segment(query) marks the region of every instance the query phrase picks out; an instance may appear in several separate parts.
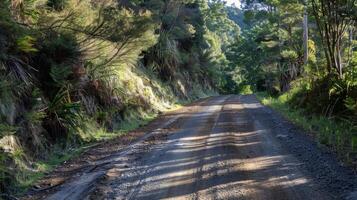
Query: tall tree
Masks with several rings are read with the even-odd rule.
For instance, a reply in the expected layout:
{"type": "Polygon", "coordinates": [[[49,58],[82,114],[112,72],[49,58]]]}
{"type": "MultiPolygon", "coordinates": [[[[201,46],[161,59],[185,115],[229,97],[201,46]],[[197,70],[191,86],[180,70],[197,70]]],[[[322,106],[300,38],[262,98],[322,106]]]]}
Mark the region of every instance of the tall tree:
{"type": "Polygon", "coordinates": [[[303,43],[304,51],[304,64],[306,65],[308,61],[309,54],[308,45],[309,36],[308,35],[308,19],[307,4],[307,0],[304,0],[304,8],[303,25],[303,39],[304,45],[303,43]]]}
{"type": "Polygon", "coordinates": [[[344,65],[343,52],[346,45],[347,40],[343,40],[350,26],[354,24],[355,20],[353,16],[356,11],[356,0],[311,0],[312,13],[313,13],[316,23],[321,39],[323,45],[329,73],[334,72],[331,70],[335,69],[337,73],[338,77],[342,78],[344,70],[344,65]]]}

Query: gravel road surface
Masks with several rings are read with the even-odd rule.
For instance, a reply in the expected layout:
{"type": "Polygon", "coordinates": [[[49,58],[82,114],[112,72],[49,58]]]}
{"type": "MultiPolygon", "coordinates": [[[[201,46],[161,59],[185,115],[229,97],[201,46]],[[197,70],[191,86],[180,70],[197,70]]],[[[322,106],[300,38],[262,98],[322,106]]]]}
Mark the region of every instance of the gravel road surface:
{"type": "Polygon", "coordinates": [[[209,98],[196,103],[170,114],[158,128],[149,132],[141,139],[107,158],[101,160],[95,163],[93,169],[82,173],[56,189],[51,195],[47,195],[45,199],[206,199],[241,199],[284,200],[318,200],[341,199],[352,200],[357,198],[357,175],[350,169],[342,165],[334,154],[321,147],[306,133],[286,120],[273,110],[261,105],[254,95],[229,95],[209,98]]]}
{"type": "Polygon", "coordinates": [[[320,200],[337,199],[354,199],[354,190],[356,186],[356,176],[352,171],[342,166],[332,153],[322,151],[312,139],[292,124],[284,120],[281,116],[270,109],[261,105],[254,96],[238,96],[232,95],[212,98],[196,106],[191,112],[181,113],[177,121],[177,127],[165,135],[163,139],[139,150],[127,160],[126,164],[121,163],[113,167],[88,198],[95,199],[101,198],[106,199],[265,199],[269,200],[302,199],[320,200]]]}

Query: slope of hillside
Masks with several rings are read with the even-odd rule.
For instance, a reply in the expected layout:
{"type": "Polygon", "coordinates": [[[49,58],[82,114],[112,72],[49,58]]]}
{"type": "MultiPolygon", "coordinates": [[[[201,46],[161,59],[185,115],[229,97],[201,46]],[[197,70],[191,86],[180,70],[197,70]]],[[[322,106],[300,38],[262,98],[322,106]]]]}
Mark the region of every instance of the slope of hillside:
{"type": "Polygon", "coordinates": [[[223,9],[223,4],[219,2],[210,4],[204,1],[191,1],[137,0],[133,1],[53,0],[34,0],[30,1],[6,0],[0,2],[0,89],[0,193],[18,193],[57,164],[80,152],[79,147],[101,140],[113,138],[127,130],[137,127],[149,119],[181,102],[187,102],[200,97],[216,94],[226,84],[220,69],[227,65],[223,46],[234,40],[239,35],[239,27],[231,23],[223,9]],[[219,29],[218,21],[227,24],[224,29],[219,29]]]}

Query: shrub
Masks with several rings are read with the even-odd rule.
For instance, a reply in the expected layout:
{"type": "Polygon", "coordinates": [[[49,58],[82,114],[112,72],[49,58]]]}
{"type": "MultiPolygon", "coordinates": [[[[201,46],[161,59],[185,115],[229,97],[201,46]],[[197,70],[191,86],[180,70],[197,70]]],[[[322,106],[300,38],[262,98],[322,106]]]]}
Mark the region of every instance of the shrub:
{"type": "Polygon", "coordinates": [[[244,85],[240,87],[240,89],[239,93],[243,95],[252,94],[253,94],[253,91],[250,85],[244,85]]]}
{"type": "Polygon", "coordinates": [[[48,6],[52,8],[57,11],[59,11],[63,10],[67,3],[67,0],[48,0],[47,5],[48,6]]]}

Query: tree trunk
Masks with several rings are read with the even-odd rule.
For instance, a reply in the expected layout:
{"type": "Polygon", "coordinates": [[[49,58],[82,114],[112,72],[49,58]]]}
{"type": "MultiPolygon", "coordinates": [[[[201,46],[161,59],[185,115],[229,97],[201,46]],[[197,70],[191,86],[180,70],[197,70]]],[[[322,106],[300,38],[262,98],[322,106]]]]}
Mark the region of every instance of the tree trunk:
{"type": "Polygon", "coordinates": [[[339,78],[342,78],[343,72],[343,66],[341,54],[341,42],[340,40],[342,39],[338,39],[336,43],[336,45],[334,49],[335,50],[334,55],[335,64],[338,74],[339,78]]]}
{"type": "Polygon", "coordinates": [[[308,62],[309,51],[308,50],[308,21],[307,4],[307,0],[305,0],[304,16],[303,19],[303,39],[304,55],[304,64],[305,66],[308,62]]]}

